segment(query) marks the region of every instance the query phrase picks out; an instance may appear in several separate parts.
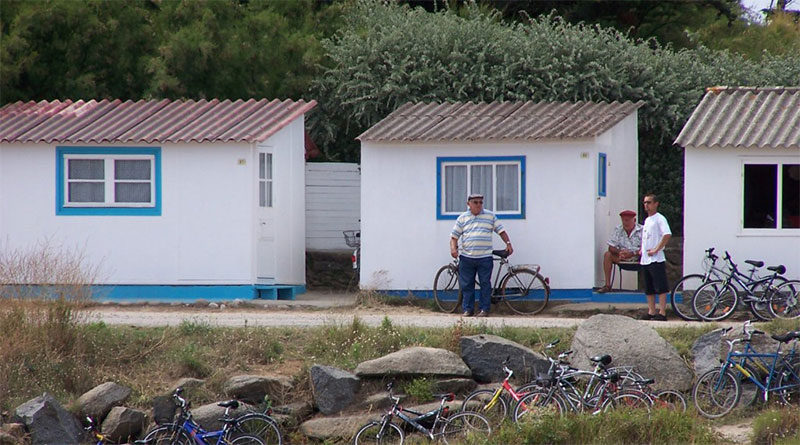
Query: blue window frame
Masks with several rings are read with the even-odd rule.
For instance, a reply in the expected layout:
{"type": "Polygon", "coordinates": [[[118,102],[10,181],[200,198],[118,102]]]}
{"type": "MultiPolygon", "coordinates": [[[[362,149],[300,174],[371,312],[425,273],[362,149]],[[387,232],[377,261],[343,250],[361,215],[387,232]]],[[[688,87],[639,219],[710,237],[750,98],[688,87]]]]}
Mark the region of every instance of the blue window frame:
{"type": "Polygon", "coordinates": [[[605,197],[607,193],[607,157],[606,153],[599,153],[598,158],[598,196],[605,197]]]}
{"type": "Polygon", "coordinates": [[[437,219],[455,219],[466,210],[466,200],[469,193],[480,193],[484,195],[484,207],[494,212],[501,219],[525,219],[525,156],[497,156],[495,157],[437,157],[437,219]]]}
{"type": "Polygon", "coordinates": [[[114,215],[137,216],[161,216],[161,149],[145,147],[56,147],[56,215],[114,215]]]}

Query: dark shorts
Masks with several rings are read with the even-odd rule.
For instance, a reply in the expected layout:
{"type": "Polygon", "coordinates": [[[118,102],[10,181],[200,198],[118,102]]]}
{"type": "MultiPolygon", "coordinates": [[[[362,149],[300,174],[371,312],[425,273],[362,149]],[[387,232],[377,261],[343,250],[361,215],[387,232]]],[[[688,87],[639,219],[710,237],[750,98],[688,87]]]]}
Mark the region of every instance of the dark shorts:
{"type": "Polygon", "coordinates": [[[655,262],[641,267],[644,272],[645,290],[646,295],[664,294],[669,292],[667,280],[666,269],[665,262],[655,262]]]}

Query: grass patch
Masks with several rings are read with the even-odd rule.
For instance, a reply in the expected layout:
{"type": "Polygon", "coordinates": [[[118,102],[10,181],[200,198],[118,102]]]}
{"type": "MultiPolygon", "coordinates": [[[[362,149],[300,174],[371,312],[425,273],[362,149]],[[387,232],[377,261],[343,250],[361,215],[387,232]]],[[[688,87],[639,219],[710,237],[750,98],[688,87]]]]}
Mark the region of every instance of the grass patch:
{"type": "Polygon", "coordinates": [[[523,424],[504,423],[496,434],[488,440],[473,438],[467,442],[471,445],[510,443],[521,445],[532,444],[683,444],[714,444],[719,442],[711,429],[697,417],[674,411],[664,410],[656,410],[649,417],[646,412],[632,411],[617,411],[594,415],[543,416],[523,424]]]}
{"type": "Polygon", "coordinates": [[[752,443],[758,445],[783,445],[796,444],[800,443],[800,411],[795,407],[786,407],[782,408],[772,408],[759,414],[753,421],[753,432],[752,443]]]}
{"type": "Polygon", "coordinates": [[[655,328],[659,335],[676,348],[678,354],[691,361],[692,357],[691,349],[697,338],[720,327],[714,323],[699,323],[691,326],[655,328]]]}

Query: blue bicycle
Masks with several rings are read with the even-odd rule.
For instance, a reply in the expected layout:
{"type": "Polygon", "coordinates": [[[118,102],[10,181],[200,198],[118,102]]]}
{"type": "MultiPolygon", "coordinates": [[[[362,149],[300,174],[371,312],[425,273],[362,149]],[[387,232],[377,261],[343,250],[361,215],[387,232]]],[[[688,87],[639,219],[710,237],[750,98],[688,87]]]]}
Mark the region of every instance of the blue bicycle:
{"type": "Polygon", "coordinates": [[[236,410],[239,406],[237,399],[218,403],[218,406],[224,407],[225,411],[222,419],[223,429],[215,431],[206,431],[198,423],[193,420],[191,411],[189,409],[189,404],[181,395],[183,390],[179,386],[173,394],[173,399],[180,410],[176,422],[164,424],[150,431],[143,440],[147,445],[209,445],[213,444],[220,445],[267,445],[265,441],[256,435],[241,433],[238,427],[239,419],[229,415],[230,408],[236,410]]]}
{"type": "MultiPolygon", "coordinates": [[[[696,409],[704,416],[710,418],[718,418],[727,414],[739,403],[742,392],[741,380],[752,382],[763,394],[764,401],[767,402],[771,393],[778,393],[782,402],[788,405],[800,403],[800,355],[796,341],[788,352],[781,352],[782,346],[800,338],[800,331],[793,331],[780,335],[771,335],[773,339],[779,342],[777,349],[774,353],[760,353],[751,346],[752,335],[764,335],[764,332],[752,329],[749,319],[743,326],[743,338],[726,341],[730,347],[726,359],[721,366],[708,371],[699,378],[693,389],[693,396],[696,409]],[[745,351],[734,351],[734,346],[738,343],[745,343],[745,351]]],[[[727,328],[722,331],[724,336],[733,328],[727,328]]]]}

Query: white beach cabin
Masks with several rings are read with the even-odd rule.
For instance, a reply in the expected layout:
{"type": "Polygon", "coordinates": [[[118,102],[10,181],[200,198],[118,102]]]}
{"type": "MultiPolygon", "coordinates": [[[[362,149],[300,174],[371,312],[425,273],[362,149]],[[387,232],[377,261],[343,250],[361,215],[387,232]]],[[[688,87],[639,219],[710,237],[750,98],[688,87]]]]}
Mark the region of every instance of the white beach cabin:
{"type": "Polygon", "coordinates": [[[304,115],[315,106],[316,102],[252,100],[244,101],[85,101],[17,102],[0,108],[0,249],[30,252],[41,246],[82,252],[87,262],[98,269],[99,296],[124,300],[187,299],[228,300],[236,298],[291,298],[305,286],[305,174],[304,115]]]}
{"type": "Polygon", "coordinates": [[[789,278],[800,278],[800,88],[710,87],[674,142],[685,148],[684,219],[684,274],[701,273],[705,248],[714,247],[721,258],[727,250],[744,273],[751,268],[743,262],[748,259],[764,261],[768,265],[785,264],[789,278]]]}
{"type": "MultiPolygon", "coordinates": [[[[493,103],[407,103],[359,136],[361,143],[361,240],[362,252],[361,287],[405,295],[409,292],[428,296],[438,267],[450,262],[449,237],[456,217],[466,209],[467,194],[477,192],[485,194],[485,207],[498,214],[516,249],[510,260],[515,264],[538,264],[551,283],[552,297],[584,301],[592,298],[592,288],[602,284],[602,253],[607,249],[607,240],[623,209],[637,209],[638,157],[637,110],[642,103],[572,103],[499,102],[493,103]]],[[[496,248],[501,248],[499,237],[495,237],[496,248]]]]}

